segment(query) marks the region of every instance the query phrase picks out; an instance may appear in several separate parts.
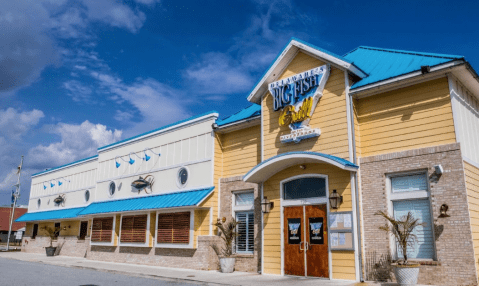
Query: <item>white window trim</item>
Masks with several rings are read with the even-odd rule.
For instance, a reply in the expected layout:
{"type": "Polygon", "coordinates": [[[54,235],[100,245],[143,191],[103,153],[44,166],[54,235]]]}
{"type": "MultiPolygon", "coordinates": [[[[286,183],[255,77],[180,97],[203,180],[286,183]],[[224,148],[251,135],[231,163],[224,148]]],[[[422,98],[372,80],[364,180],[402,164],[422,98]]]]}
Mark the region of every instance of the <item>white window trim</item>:
{"type": "MultiPolygon", "coordinates": [[[[233,191],[232,194],[232,216],[236,221],[236,213],[243,212],[252,213],[254,217],[254,189],[245,189],[243,190],[233,191]],[[236,203],[236,195],[241,193],[253,193],[253,204],[249,205],[243,205],[237,206],[236,203]]],[[[254,254],[254,251],[237,251],[237,246],[235,243],[234,248],[234,252],[237,254],[246,255],[250,255],[254,254]]],[[[253,242],[253,248],[254,246],[254,240],[253,242]]]]}
{"type": "Polygon", "coordinates": [[[190,180],[190,169],[185,165],[181,165],[176,173],[176,183],[178,188],[180,189],[184,189],[188,184],[190,180]],[[181,184],[181,182],[179,177],[180,171],[183,169],[185,169],[187,173],[187,179],[185,183],[186,184],[181,184]]]}
{"type": "Polygon", "coordinates": [[[111,198],[115,197],[116,192],[117,194],[118,188],[117,183],[114,181],[110,181],[108,184],[107,193],[108,191],[108,197],[111,198]],[[115,193],[111,194],[110,189],[110,187],[112,183],[113,183],[115,187],[114,192],[115,193]]]}
{"type": "MultiPolygon", "coordinates": [[[[99,246],[114,246],[114,239],[116,227],[116,217],[115,215],[113,216],[109,216],[95,217],[98,219],[107,218],[112,217],[113,219],[112,233],[111,240],[110,242],[95,242],[90,239],[90,245],[99,246]]],[[[95,218],[94,216],[92,219],[92,220],[90,232],[92,235],[93,222],[95,218]]]]}
{"type": "Polygon", "coordinates": [[[194,209],[179,209],[177,210],[164,210],[158,211],[156,212],[155,229],[155,233],[153,237],[154,245],[155,248],[186,248],[193,249],[194,243],[193,245],[194,239],[194,209]],[[190,212],[190,221],[189,240],[189,244],[169,243],[157,243],[158,223],[158,216],[159,214],[170,213],[177,213],[180,212],[190,212]]]}
{"type": "Polygon", "coordinates": [[[148,233],[150,229],[150,213],[148,212],[142,212],[138,213],[134,212],[136,213],[127,213],[121,214],[119,232],[118,240],[118,244],[119,246],[138,247],[149,247],[149,238],[148,233]],[[145,231],[145,242],[143,243],[136,243],[132,242],[124,243],[121,242],[121,236],[122,220],[124,216],[134,216],[136,215],[147,215],[147,227],[145,231]]]}
{"type": "MultiPolygon", "coordinates": [[[[413,200],[426,199],[429,201],[431,214],[431,226],[433,225],[432,203],[430,199],[430,187],[429,178],[427,170],[417,170],[413,171],[408,171],[404,172],[392,173],[386,175],[386,189],[388,204],[388,214],[392,217],[394,217],[394,208],[393,203],[396,201],[413,200]],[[404,192],[394,193],[392,189],[392,185],[391,180],[394,177],[398,177],[412,175],[417,175],[422,174],[426,176],[427,190],[404,192]]],[[[437,251],[436,247],[435,238],[434,227],[431,227],[432,232],[433,240],[434,257],[432,259],[428,258],[408,258],[408,260],[413,261],[437,261],[437,251]]],[[[389,238],[390,249],[392,250],[392,255],[393,259],[398,259],[398,255],[396,241],[395,237],[390,233],[389,238]]]]}
{"type": "MultiPolygon", "coordinates": [[[[238,245],[236,244],[235,243],[234,250],[236,254],[245,255],[250,255],[254,254],[254,237],[253,239],[253,251],[238,251],[237,249],[238,245]]],[[[254,219],[254,210],[249,210],[251,211],[236,211],[235,214],[235,220],[236,218],[236,214],[239,213],[245,213],[252,214],[254,219]]],[[[253,236],[254,234],[254,221],[253,223],[253,236]]],[[[246,239],[247,242],[248,238],[248,236],[246,239]]],[[[247,233],[246,235],[248,235],[248,230],[247,233]]]]}

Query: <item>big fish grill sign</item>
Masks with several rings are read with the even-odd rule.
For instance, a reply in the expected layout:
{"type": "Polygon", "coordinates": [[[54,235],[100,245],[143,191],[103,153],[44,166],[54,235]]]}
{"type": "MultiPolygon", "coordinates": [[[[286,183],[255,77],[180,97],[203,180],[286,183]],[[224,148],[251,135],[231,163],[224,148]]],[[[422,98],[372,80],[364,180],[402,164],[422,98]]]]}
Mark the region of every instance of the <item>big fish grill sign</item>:
{"type": "Polygon", "coordinates": [[[288,125],[292,133],[280,137],[281,143],[293,142],[297,143],[304,139],[321,136],[321,130],[318,128],[310,128],[309,122],[319,100],[322,96],[325,85],[330,73],[330,65],[324,65],[269,84],[268,88],[273,97],[274,111],[280,111],[279,122],[280,126],[288,125]]]}

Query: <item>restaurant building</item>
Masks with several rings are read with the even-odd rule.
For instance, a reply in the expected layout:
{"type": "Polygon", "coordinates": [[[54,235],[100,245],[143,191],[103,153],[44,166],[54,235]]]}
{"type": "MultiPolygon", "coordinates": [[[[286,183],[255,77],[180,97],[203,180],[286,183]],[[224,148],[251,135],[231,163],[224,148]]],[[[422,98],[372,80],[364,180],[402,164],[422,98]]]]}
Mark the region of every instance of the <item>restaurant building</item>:
{"type": "Polygon", "coordinates": [[[219,218],[234,218],[241,222],[235,247],[237,271],[354,280],[382,280],[388,274],[380,267],[385,260],[398,258],[395,240],[378,228],[386,222],[375,212],[384,211],[398,218],[409,212],[426,224],[415,231],[418,239],[408,256],[420,263],[419,283],[441,285],[477,285],[479,261],[479,77],[463,56],[435,54],[366,47],[358,47],[342,57],[293,37],[247,96],[252,105],[228,117],[220,117],[216,111],[200,115],[99,148],[96,156],[33,174],[28,213],[16,221],[28,222],[22,251],[42,253],[48,244],[44,226],[59,227],[57,242],[60,255],[81,256],[90,259],[206,270],[218,269],[218,259],[211,246],[221,242],[213,225],[219,218]]]}

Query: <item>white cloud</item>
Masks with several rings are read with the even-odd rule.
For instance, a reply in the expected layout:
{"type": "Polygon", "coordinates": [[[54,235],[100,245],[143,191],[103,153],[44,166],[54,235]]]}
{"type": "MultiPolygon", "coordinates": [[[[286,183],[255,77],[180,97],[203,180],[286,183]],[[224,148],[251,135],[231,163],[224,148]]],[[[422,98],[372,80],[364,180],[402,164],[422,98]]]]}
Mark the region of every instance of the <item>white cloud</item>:
{"type": "Polygon", "coordinates": [[[116,111],[115,119],[125,122],[131,126],[131,127],[124,131],[126,136],[130,136],[154,129],[162,126],[185,118],[192,115],[186,108],[196,100],[194,99],[188,99],[187,95],[183,92],[161,83],[153,79],[137,79],[133,84],[126,84],[119,78],[106,74],[100,74],[93,71],[92,76],[97,79],[105,92],[114,95],[110,98],[115,100],[119,103],[127,103],[132,107],[116,111]]]}
{"type": "Polygon", "coordinates": [[[118,130],[108,130],[106,126],[101,124],[93,124],[87,120],[78,125],[72,124],[60,123],[54,126],[51,132],[60,136],[62,141],[49,144],[48,146],[39,145],[29,150],[28,155],[29,161],[29,165],[35,168],[52,167],[61,165],[90,156],[95,155],[98,147],[110,144],[121,139],[122,131],[118,130]]]}
{"type": "Polygon", "coordinates": [[[257,13],[251,17],[248,27],[242,32],[233,38],[233,44],[224,52],[218,52],[203,54],[198,62],[190,66],[185,72],[185,77],[202,87],[201,92],[209,94],[230,94],[249,91],[257,80],[259,76],[264,70],[274,59],[288,41],[294,35],[299,36],[297,31],[288,28],[288,24],[294,12],[291,2],[287,0],[281,1],[255,1],[257,5],[257,13]]]}
{"type": "MultiPolygon", "coordinates": [[[[39,123],[40,119],[44,117],[44,113],[40,110],[34,109],[32,111],[20,112],[12,108],[9,108],[5,110],[0,110],[0,135],[4,136],[3,141],[6,137],[9,140],[19,140],[24,134],[30,130],[39,123]]],[[[3,145],[2,142],[0,141],[0,145],[3,145]]]]}
{"type": "Polygon", "coordinates": [[[92,89],[89,87],[76,80],[70,80],[64,83],[63,82],[63,86],[68,92],[68,94],[74,101],[79,102],[91,104],[97,102],[93,100],[92,95],[92,89]]]}

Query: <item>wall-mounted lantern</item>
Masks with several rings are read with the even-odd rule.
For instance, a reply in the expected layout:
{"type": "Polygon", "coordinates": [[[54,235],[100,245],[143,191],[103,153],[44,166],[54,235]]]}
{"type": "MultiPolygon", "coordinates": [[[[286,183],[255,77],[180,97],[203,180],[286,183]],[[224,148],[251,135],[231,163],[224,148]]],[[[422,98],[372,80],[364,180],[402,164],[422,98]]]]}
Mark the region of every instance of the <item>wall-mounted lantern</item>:
{"type": "Polygon", "coordinates": [[[448,209],[448,205],[446,204],[442,204],[440,208],[440,213],[439,217],[442,218],[449,217],[451,216],[447,214],[448,209]]]}
{"type": "Polygon", "coordinates": [[[273,208],[274,206],[274,202],[269,202],[271,201],[266,198],[268,197],[264,197],[264,198],[261,203],[262,208],[262,212],[265,213],[269,213],[272,207],[273,208]]]}
{"type": "Polygon", "coordinates": [[[339,195],[337,192],[337,190],[333,190],[333,193],[331,193],[329,198],[330,206],[333,209],[338,209],[340,204],[343,202],[343,196],[339,195]]]}

